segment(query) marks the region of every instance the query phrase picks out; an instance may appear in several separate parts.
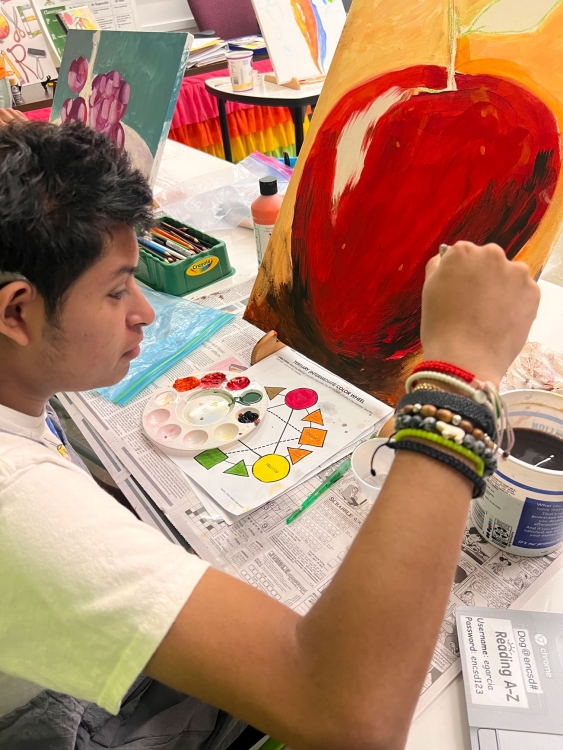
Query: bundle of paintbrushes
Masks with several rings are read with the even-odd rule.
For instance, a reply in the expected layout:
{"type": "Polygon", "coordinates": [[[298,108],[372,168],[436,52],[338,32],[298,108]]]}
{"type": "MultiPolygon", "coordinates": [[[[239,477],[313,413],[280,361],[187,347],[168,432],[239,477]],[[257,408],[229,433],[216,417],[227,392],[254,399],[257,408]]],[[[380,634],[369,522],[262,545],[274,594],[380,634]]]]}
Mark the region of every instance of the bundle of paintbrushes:
{"type": "Polygon", "coordinates": [[[185,260],[211,248],[211,244],[190,234],[186,229],[175,227],[163,221],[136,239],[146,252],[170,264],[185,260]]]}

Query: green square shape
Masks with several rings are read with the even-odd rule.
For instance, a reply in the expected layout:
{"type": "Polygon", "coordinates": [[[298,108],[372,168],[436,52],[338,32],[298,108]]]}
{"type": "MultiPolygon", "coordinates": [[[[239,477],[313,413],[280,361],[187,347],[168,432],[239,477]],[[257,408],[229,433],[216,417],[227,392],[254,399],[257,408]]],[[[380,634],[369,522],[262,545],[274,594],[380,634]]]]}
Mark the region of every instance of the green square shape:
{"type": "Polygon", "coordinates": [[[217,448],[213,448],[205,451],[195,456],[195,460],[203,467],[208,470],[209,470],[226,460],[227,460],[227,455],[217,448]]]}

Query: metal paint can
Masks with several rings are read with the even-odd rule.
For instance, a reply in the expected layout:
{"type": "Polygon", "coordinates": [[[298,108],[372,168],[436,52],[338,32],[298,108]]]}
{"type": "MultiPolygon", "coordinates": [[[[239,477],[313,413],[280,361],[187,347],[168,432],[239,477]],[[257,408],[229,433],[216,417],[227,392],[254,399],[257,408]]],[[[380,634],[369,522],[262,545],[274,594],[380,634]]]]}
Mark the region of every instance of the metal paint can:
{"type": "MultiPolygon", "coordinates": [[[[499,458],[498,469],[488,481],[484,497],[475,499],[472,506],[472,516],[474,524],[484,538],[492,544],[510,553],[525,556],[542,556],[554,551],[563,541],[563,471],[556,471],[528,464],[510,455],[507,459],[499,458]]],[[[563,440],[563,396],[540,390],[515,390],[502,395],[512,426],[546,433],[563,440]]]]}

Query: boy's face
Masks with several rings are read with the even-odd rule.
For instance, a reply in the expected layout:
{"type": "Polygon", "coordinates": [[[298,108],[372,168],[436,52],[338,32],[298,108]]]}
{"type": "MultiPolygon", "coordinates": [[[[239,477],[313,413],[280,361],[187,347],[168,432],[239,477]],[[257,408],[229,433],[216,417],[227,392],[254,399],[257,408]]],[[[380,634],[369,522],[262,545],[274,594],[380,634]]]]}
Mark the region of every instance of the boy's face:
{"type": "Polygon", "coordinates": [[[138,260],[138,249],[134,231],[127,227],[122,226],[114,229],[103,256],[75,282],[67,294],[54,326],[45,319],[42,300],[38,297],[35,311],[28,312],[29,343],[22,347],[16,346],[17,369],[28,390],[45,391],[50,394],[60,391],[81,391],[115,384],[125,376],[133,359],[139,355],[139,346],[143,338],[142,328],[154,321],[154,312],[135,283],[133,276],[138,260]]]}

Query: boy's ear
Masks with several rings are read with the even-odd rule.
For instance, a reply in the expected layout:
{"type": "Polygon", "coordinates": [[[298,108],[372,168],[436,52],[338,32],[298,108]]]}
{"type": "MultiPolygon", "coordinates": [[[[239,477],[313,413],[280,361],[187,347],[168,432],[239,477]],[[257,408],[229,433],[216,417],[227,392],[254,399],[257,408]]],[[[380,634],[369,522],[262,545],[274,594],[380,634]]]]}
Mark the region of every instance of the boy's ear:
{"type": "Polygon", "coordinates": [[[29,325],[31,317],[31,309],[36,297],[36,291],[33,285],[26,281],[15,281],[0,287],[0,334],[5,336],[21,346],[26,346],[30,340],[30,332],[29,325]]]}

